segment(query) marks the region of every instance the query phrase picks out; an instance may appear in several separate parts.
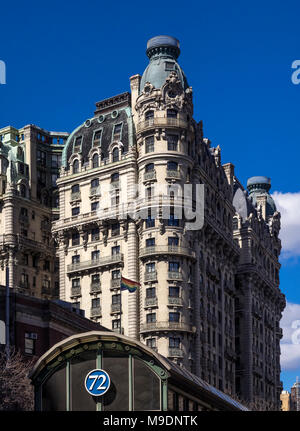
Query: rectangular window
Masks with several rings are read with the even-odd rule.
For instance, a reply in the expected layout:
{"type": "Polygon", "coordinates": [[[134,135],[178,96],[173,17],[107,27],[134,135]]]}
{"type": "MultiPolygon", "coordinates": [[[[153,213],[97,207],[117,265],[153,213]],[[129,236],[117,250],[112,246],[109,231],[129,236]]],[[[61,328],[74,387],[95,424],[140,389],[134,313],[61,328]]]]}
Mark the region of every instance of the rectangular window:
{"type": "Polygon", "coordinates": [[[166,71],[170,71],[174,70],[175,63],[166,61],[165,64],[165,69],[166,71]]]}
{"type": "Polygon", "coordinates": [[[92,251],[91,256],[92,260],[98,260],[100,257],[100,251],[98,250],[94,251],[92,251]]]}
{"type": "Polygon", "coordinates": [[[96,284],[100,283],[100,275],[98,274],[93,274],[91,278],[92,284],[96,284]]]}
{"type": "Polygon", "coordinates": [[[97,188],[99,185],[99,180],[97,177],[95,180],[94,178],[91,182],[91,188],[97,188]]]}
{"type": "Polygon", "coordinates": [[[44,261],[43,270],[48,271],[50,270],[50,261],[48,260],[46,260],[44,261]]]}
{"type": "Polygon", "coordinates": [[[74,278],[76,279],[72,279],[72,288],[80,287],[80,278],[74,278]]]}
{"type": "Polygon", "coordinates": [[[172,208],[171,211],[170,218],[168,220],[168,226],[179,226],[179,220],[172,211],[172,208]]]}
{"type": "Polygon", "coordinates": [[[118,124],[116,124],[114,128],[113,136],[113,140],[115,140],[119,141],[121,139],[122,123],[118,124]]]}
{"type": "Polygon", "coordinates": [[[146,153],[153,152],[154,150],[154,136],[150,136],[145,139],[145,151],[146,153]]]}
{"type": "Polygon", "coordinates": [[[181,341],[179,337],[170,337],[169,340],[169,347],[172,348],[180,348],[180,343],[181,341]]]}
{"type": "Polygon", "coordinates": [[[81,137],[76,137],[74,141],[74,145],[73,152],[76,153],[80,152],[81,150],[82,137],[80,136],[81,137]]]}
{"type": "Polygon", "coordinates": [[[76,207],[72,208],[72,216],[77,216],[80,212],[80,207],[76,207]]]}
{"type": "Polygon", "coordinates": [[[178,136],[176,135],[167,134],[168,150],[171,151],[177,151],[178,143],[178,136]]]}
{"type": "Polygon", "coordinates": [[[172,272],[179,272],[180,265],[179,262],[169,262],[169,271],[172,272]]]}
{"type": "Polygon", "coordinates": [[[77,245],[81,244],[80,243],[80,238],[79,233],[73,233],[72,236],[72,246],[77,245]]]}
{"type": "Polygon", "coordinates": [[[76,255],[72,256],[72,264],[79,263],[80,261],[80,255],[76,255]]]}
{"type": "Polygon", "coordinates": [[[168,245],[171,246],[178,246],[179,240],[177,237],[168,237],[168,245]]]}
{"type": "Polygon", "coordinates": [[[79,184],[76,184],[71,187],[71,192],[72,194],[79,193],[80,189],[79,184]]]}
{"type": "Polygon", "coordinates": [[[147,313],[146,320],[147,318],[147,323],[151,323],[156,322],[156,313],[149,313],[148,315],[147,313]]]}
{"type": "Polygon", "coordinates": [[[46,152],[39,150],[37,150],[37,164],[41,166],[46,167],[46,152]]]}
{"type": "Polygon", "coordinates": [[[100,306],[100,298],[93,298],[92,301],[92,308],[99,308],[100,306]]]}
{"type": "Polygon", "coordinates": [[[80,302],[79,301],[77,302],[72,303],[72,309],[75,310],[79,310],[80,308],[80,302]]]}
{"type": "Polygon", "coordinates": [[[116,236],[120,234],[120,227],[119,223],[115,223],[113,224],[112,225],[111,230],[111,234],[112,236],[116,236]]]}
{"type": "Polygon", "coordinates": [[[151,348],[155,348],[156,346],[156,339],[154,338],[150,338],[146,340],[146,345],[151,348]]]}
{"type": "Polygon", "coordinates": [[[116,319],[112,321],[112,328],[113,330],[118,329],[120,329],[121,325],[121,323],[120,319],[116,319]]]}
{"type": "Polygon", "coordinates": [[[178,286],[169,286],[169,297],[174,297],[178,298],[179,297],[180,289],[178,286]]]}
{"type": "Polygon", "coordinates": [[[96,211],[98,210],[99,206],[99,201],[95,201],[97,202],[92,202],[91,205],[91,212],[96,211]]]}
{"type": "Polygon", "coordinates": [[[150,287],[152,288],[147,288],[146,291],[146,297],[149,298],[155,298],[156,294],[156,288],[154,287],[150,287]]]}
{"type": "Polygon", "coordinates": [[[37,334],[35,333],[27,333],[26,331],[25,336],[25,348],[24,350],[26,354],[30,354],[33,355],[35,354],[35,343],[37,338],[37,334]]]}
{"type": "Polygon", "coordinates": [[[93,228],[91,232],[91,240],[94,241],[98,241],[100,239],[99,228],[93,228]]]}
{"type": "Polygon", "coordinates": [[[170,312],[169,315],[169,322],[177,322],[177,324],[180,320],[180,313],[178,312],[170,312]]]}
{"type": "Polygon", "coordinates": [[[56,187],[57,184],[56,183],[58,178],[58,174],[51,174],[51,181],[52,187],[56,187]]]}
{"type": "Polygon", "coordinates": [[[153,262],[146,264],[146,273],[155,272],[155,263],[153,262]]]}
{"type": "Polygon", "coordinates": [[[111,205],[112,207],[120,205],[119,204],[119,195],[114,195],[111,199],[111,205]]]}
{"type": "Polygon", "coordinates": [[[173,109],[168,109],[167,112],[167,118],[177,118],[177,111],[173,109]]]}
{"type": "Polygon", "coordinates": [[[112,272],[112,279],[120,279],[121,277],[121,275],[120,270],[115,270],[113,271],[112,272]]]}
{"type": "Polygon", "coordinates": [[[116,255],[120,254],[120,246],[115,246],[113,247],[112,248],[112,254],[113,256],[116,255]]]}
{"type": "Polygon", "coordinates": [[[61,165],[61,155],[53,154],[51,156],[51,167],[54,168],[59,168],[61,165]]]}
{"type": "Polygon", "coordinates": [[[99,146],[101,145],[102,131],[103,130],[99,130],[94,133],[93,142],[93,146],[99,146]]]}
{"type": "Polygon", "coordinates": [[[155,246],[155,238],[150,238],[146,239],[146,247],[151,247],[155,246]]]}
{"type": "Polygon", "coordinates": [[[121,302],[121,295],[119,294],[114,294],[116,295],[112,295],[112,304],[120,304],[121,302]]]}

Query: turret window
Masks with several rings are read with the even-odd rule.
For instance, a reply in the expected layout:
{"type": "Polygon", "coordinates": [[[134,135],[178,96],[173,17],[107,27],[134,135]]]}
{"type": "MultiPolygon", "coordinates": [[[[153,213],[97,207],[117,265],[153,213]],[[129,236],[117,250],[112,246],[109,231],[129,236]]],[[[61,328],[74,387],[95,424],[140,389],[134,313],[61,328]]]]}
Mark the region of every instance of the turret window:
{"type": "Polygon", "coordinates": [[[177,114],[178,114],[176,110],[172,109],[168,109],[167,112],[167,118],[177,118],[177,114]]]}
{"type": "Polygon", "coordinates": [[[177,171],[178,169],[178,163],[170,161],[169,163],[168,161],[167,168],[168,170],[177,171]]]}
{"type": "Polygon", "coordinates": [[[178,136],[176,135],[171,134],[167,134],[168,150],[171,151],[177,151],[178,145],[178,136]]]}
{"type": "Polygon", "coordinates": [[[178,312],[170,312],[169,315],[169,322],[179,322],[180,320],[180,313],[178,312]]]}
{"type": "Polygon", "coordinates": [[[147,164],[145,168],[145,170],[147,173],[150,172],[154,171],[154,163],[149,163],[151,164],[147,164]]]}
{"type": "Polygon", "coordinates": [[[153,152],[154,150],[154,136],[150,136],[146,138],[145,143],[145,151],[146,153],[153,152]]]}
{"type": "Polygon", "coordinates": [[[145,115],[145,120],[150,120],[154,118],[154,111],[152,110],[150,110],[146,112],[145,115]]]}

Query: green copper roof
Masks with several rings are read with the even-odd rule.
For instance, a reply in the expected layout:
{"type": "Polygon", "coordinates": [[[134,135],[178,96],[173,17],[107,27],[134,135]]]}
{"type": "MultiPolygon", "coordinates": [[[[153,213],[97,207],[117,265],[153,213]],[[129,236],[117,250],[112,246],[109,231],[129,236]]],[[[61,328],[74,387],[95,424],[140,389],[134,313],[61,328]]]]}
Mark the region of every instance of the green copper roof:
{"type": "Polygon", "coordinates": [[[188,88],[188,84],[184,72],[176,61],[180,53],[179,42],[176,38],[169,36],[157,36],[150,39],[147,44],[147,49],[146,53],[150,60],[149,64],[143,74],[140,85],[140,92],[142,92],[146,82],[150,82],[155,88],[161,88],[165,83],[167,78],[172,71],[176,71],[184,89],[188,88]]]}

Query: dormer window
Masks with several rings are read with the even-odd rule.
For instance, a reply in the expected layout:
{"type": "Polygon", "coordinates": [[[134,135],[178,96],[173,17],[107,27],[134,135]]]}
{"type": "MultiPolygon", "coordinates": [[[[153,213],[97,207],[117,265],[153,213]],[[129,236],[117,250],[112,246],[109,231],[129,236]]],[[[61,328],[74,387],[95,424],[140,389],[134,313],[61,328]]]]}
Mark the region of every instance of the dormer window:
{"type": "Polygon", "coordinates": [[[74,160],[73,165],[73,174],[78,173],[79,171],[79,162],[76,158],[76,160],[74,160]]]}
{"type": "Polygon", "coordinates": [[[81,137],[76,137],[74,143],[74,145],[73,152],[76,153],[80,152],[81,150],[82,137],[80,136],[81,137]]]}
{"type": "Polygon", "coordinates": [[[113,136],[113,141],[119,141],[121,139],[122,123],[118,124],[117,123],[114,127],[113,136]]]}
{"type": "Polygon", "coordinates": [[[116,146],[116,149],[115,147],[112,153],[112,161],[115,162],[119,161],[119,150],[116,146]]]}
{"type": "Polygon", "coordinates": [[[150,120],[154,118],[154,111],[152,110],[150,110],[146,112],[145,115],[145,120],[150,120]]]}
{"type": "Polygon", "coordinates": [[[101,130],[94,132],[93,142],[93,146],[100,146],[101,144],[102,134],[102,130],[101,130]]]}
{"type": "Polygon", "coordinates": [[[94,154],[92,160],[92,166],[93,168],[97,168],[99,165],[99,158],[98,154],[94,154]]]}

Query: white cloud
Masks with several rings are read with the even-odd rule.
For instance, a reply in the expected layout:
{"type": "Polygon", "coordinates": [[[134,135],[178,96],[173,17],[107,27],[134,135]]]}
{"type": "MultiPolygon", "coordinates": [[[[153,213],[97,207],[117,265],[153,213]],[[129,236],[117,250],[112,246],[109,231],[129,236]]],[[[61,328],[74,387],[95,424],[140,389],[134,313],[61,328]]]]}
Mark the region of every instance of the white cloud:
{"type": "Polygon", "coordinates": [[[272,196],[276,204],[277,209],[281,214],[281,227],[280,236],[282,243],[282,257],[287,258],[300,256],[300,192],[296,193],[283,193],[275,191],[272,196]]]}
{"type": "Polygon", "coordinates": [[[287,302],[280,325],[283,330],[283,337],[281,341],[281,365],[282,371],[290,370],[300,368],[300,304],[298,304],[287,302]]]}

